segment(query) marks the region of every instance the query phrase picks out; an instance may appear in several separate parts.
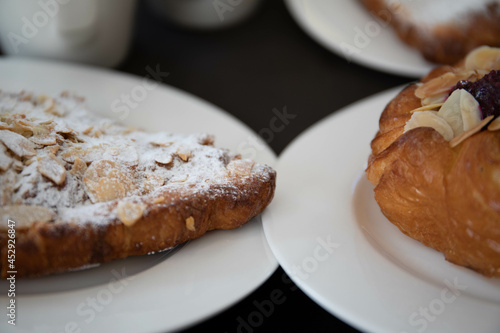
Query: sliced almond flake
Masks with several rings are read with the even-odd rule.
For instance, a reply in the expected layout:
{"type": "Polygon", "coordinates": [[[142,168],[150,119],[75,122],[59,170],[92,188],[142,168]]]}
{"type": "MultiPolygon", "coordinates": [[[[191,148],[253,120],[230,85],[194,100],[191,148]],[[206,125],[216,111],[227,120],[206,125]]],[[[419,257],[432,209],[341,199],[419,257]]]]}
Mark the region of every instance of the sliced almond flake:
{"type": "Polygon", "coordinates": [[[17,159],[13,159],[13,162],[11,168],[16,171],[19,172],[21,172],[24,168],[24,167],[23,163],[19,160],[17,159]]]}
{"type": "Polygon", "coordinates": [[[52,134],[38,135],[30,137],[29,139],[34,143],[45,146],[51,146],[56,144],[57,142],[56,136],[53,132],[52,134]]]}
{"type": "Polygon", "coordinates": [[[428,105],[444,103],[447,99],[448,95],[448,92],[444,92],[446,93],[434,96],[421,99],[421,104],[424,106],[428,105]]]}
{"type": "Polygon", "coordinates": [[[192,215],[185,220],[186,226],[187,229],[191,231],[196,231],[195,222],[194,218],[192,215]]]}
{"type": "Polygon", "coordinates": [[[54,123],[54,121],[50,119],[48,120],[47,120],[39,122],[39,125],[50,125],[54,123]]]}
{"type": "Polygon", "coordinates": [[[172,177],[170,180],[170,182],[175,183],[185,182],[188,179],[189,175],[187,174],[185,175],[181,175],[172,177]]]}
{"type": "Polygon", "coordinates": [[[25,119],[14,119],[13,123],[15,126],[16,127],[20,128],[27,132],[31,132],[34,126],[34,124],[30,122],[25,119]]]}
{"type": "Polygon", "coordinates": [[[129,227],[133,225],[142,217],[145,210],[147,206],[141,203],[135,203],[128,201],[120,201],[117,206],[117,214],[119,218],[125,225],[129,227]]]}
{"type": "Polygon", "coordinates": [[[38,169],[41,174],[48,178],[53,182],[58,185],[63,184],[66,178],[66,170],[59,159],[53,154],[49,154],[38,158],[38,169]]]}
{"type": "Polygon", "coordinates": [[[158,174],[149,173],[146,175],[146,179],[143,184],[143,192],[145,193],[149,193],[155,189],[159,187],[164,185],[165,181],[164,177],[158,174]]]}
{"type": "Polygon", "coordinates": [[[33,136],[42,136],[49,135],[52,131],[54,126],[50,125],[46,125],[34,124],[34,125],[32,128],[33,136]]]}
{"type": "Polygon", "coordinates": [[[65,161],[70,163],[74,163],[75,158],[78,157],[85,161],[87,163],[93,163],[91,162],[102,160],[104,155],[106,154],[107,149],[109,149],[107,145],[97,145],[99,146],[94,146],[87,149],[77,148],[80,146],[76,146],[68,150],[61,155],[61,158],[65,161]]]}
{"type": "Polygon", "coordinates": [[[63,113],[61,113],[57,110],[55,108],[55,100],[51,97],[46,96],[45,98],[41,103],[44,110],[44,112],[58,116],[63,116],[63,113]]]}
{"type": "Polygon", "coordinates": [[[118,166],[115,162],[108,160],[99,160],[90,164],[90,165],[85,173],[85,178],[87,178],[93,181],[97,181],[101,178],[103,177],[107,177],[108,173],[112,170],[118,168],[118,166]]]}
{"type": "Polygon", "coordinates": [[[27,160],[23,163],[27,166],[32,164],[35,160],[33,159],[29,159],[27,160]]]}
{"type": "Polygon", "coordinates": [[[10,130],[11,128],[12,127],[8,124],[2,121],[0,121],[0,130],[10,130]]]}
{"type": "Polygon", "coordinates": [[[500,117],[498,117],[492,121],[489,125],[487,129],[490,131],[495,131],[500,130],[500,117]]]}
{"type": "Polygon", "coordinates": [[[136,187],[131,179],[121,171],[117,169],[113,169],[108,172],[108,173],[106,177],[110,179],[115,179],[121,183],[124,187],[127,192],[127,193],[132,191],[136,189],[136,187]]]}
{"type": "Polygon", "coordinates": [[[0,230],[8,230],[8,219],[15,221],[15,227],[16,231],[28,228],[35,222],[39,222],[44,223],[49,222],[56,218],[56,214],[51,210],[47,208],[41,206],[19,205],[9,205],[0,207],[0,230]]]}
{"type": "Polygon", "coordinates": [[[431,97],[445,93],[448,93],[450,88],[452,88],[458,82],[462,80],[467,80],[478,74],[473,71],[467,71],[465,72],[448,72],[438,77],[428,81],[420,86],[415,90],[415,96],[421,99],[431,97]]]}
{"type": "Polygon", "coordinates": [[[168,147],[172,145],[174,143],[172,142],[157,142],[151,141],[150,144],[157,147],[168,147]]]}
{"type": "Polygon", "coordinates": [[[55,155],[59,150],[60,148],[60,146],[56,144],[57,145],[53,145],[44,147],[44,150],[55,155]]]}
{"type": "Polygon", "coordinates": [[[33,97],[32,93],[27,92],[23,91],[21,91],[20,94],[19,99],[23,101],[31,101],[33,97]]]}
{"type": "Polygon", "coordinates": [[[13,161],[13,159],[9,156],[5,147],[1,143],[0,146],[0,170],[5,171],[9,168],[13,161]]]}
{"type": "Polygon", "coordinates": [[[171,154],[168,154],[165,153],[161,154],[157,154],[154,159],[158,163],[166,165],[171,163],[173,160],[173,158],[171,154]]]}
{"type": "Polygon", "coordinates": [[[191,154],[190,152],[185,150],[180,149],[177,151],[177,155],[185,162],[187,162],[191,156],[191,154]]]}
{"type": "Polygon", "coordinates": [[[411,110],[410,113],[421,111],[424,111],[437,109],[441,107],[444,103],[437,103],[433,104],[425,105],[424,106],[411,110]]]}
{"type": "Polygon", "coordinates": [[[67,141],[61,134],[57,133],[56,136],[56,142],[60,144],[62,144],[67,141]]]}
{"type": "Polygon", "coordinates": [[[91,126],[86,129],[82,131],[82,135],[83,134],[87,135],[88,134],[93,130],[94,126],[91,126]]]}
{"type": "Polygon", "coordinates": [[[226,167],[227,170],[231,173],[241,176],[248,176],[250,175],[252,170],[255,163],[255,162],[251,160],[246,159],[244,160],[234,160],[229,163],[226,167]]]}
{"type": "Polygon", "coordinates": [[[74,163],[70,172],[73,176],[78,176],[82,177],[84,174],[87,168],[87,164],[81,159],[77,157],[76,156],[74,163]]]}
{"type": "Polygon", "coordinates": [[[67,150],[61,154],[61,158],[65,161],[69,163],[74,163],[76,158],[80,158],[83,159],[84,154],[85,156],[85,151],[80,148],[82,147],[77,146],[75,147],[73,147],[67,150]]]}
{"type": "Polygon", "coordinates": [[[165,201],[165,197],[161,196],[156,198],[153,201],[154,204],[158,204],[163,202],[165,201]]]}
{"type": "Polygon", "coordinates": [[[135,147],[131,145],[127,145],[129,146],[119,148],[119,153],[120,154],[116,155],[116,160],[121,163],[134,166],[138,164],[139,162],[139,155],[135,147]]]}
{"type": "Polygon", "coordinates": [[[62,121],[58,121],[55,126],[54,129],[55,132],[60,133],[67,134],[72,133],[76,133],[74,130],[68,127],[67,124],[62,121]]]}
{"type": "Polygon", "coordinates": [[[464,141],[464,140],[477,133],[487,124],[492,120],[494,116],[492,115],[491,115],[482,120],[481,122],[474,127],[469,130],[464,132],[450,141],[450,147],[453,148],[455,147],[464,141]]]}
{"type": "Polygon", "coordinates": [[[100,160],[92,163],[85,172],[83,179],[86,186],[86,191],[92,202],[102,202],[125,197],[128,193],[136,188],[131,179],[118,169],[118,166],[115,162],[106,160],[100,160]]]}
{"type": "Polygon", "coordinates": [[[465,68],[470,70],[474,70],[481,69],[490,71],[496,69],[496,70],[500,69],[500,49],[492,47],[486,46],[482,46],[475,49],[469,53],[465,59],[465,68]]]}
{"type": "Polygon", "coordinates": [[[136,128],[131,126],[127,126],[125,130],[121,133],[124,135],[130,134],[130,133],[138,131],[137,130],[136,128]]]}
{"type": "Polygon", "coordinates": [[[47,99],[51,98],[48,95],[44,94],[40,94],[36,96],[35,100],[36,104],[40,104],[38,105],[44,104],[47,100],[47,99]]]}
{"type": "Polygon", "coordinates": [[[98,182],[93,182],[89,183],[84,177],[85,184],[89,192],[87,193],[89,197],[93,203],[98,202],[104,202],[117,199],[124,198],[127,194],[124,185],[116,179],[105,178],[101,178],[98,182]]]}
{"type": "Polygon", "coordinates": [[[35,146],[30,140],[26,138],[19,134],[6,130],[0,130],[0,141],[8,148],[18,156],[21,157],[31,157],[36,155],[35,146]]]}

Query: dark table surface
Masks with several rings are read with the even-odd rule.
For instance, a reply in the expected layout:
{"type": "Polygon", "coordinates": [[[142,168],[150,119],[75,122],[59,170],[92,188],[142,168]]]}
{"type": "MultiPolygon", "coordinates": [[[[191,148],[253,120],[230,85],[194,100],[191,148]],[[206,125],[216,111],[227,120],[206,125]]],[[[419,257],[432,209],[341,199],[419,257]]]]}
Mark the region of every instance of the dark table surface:
{"type": "MultiPolygon", "coordinates": [[[[139,4],[132,47],[127,57],[117,70],[144,77],[148,66],[158,66],[171,74],[163,82],[194,94],[218,106],[237,117],[257,132],[267,127],[273,115],[273,108],[282,109],[285,105],[289,113],[299,115],[301,121],[291,123],[282,131],[276,134],[269,144],[278,156],[288,144],[310,126],[344,106],[381,91],[412,81],[411,78],[395,76],[350,63],[345,59],[332,53],[312,40],[295,22],[282,1],[264,1],[256,13],[242,24],[220,31],[200,31],[183,29],[170,24],[155,15],[143,1],[139,4]]],[[[185,329],[184,332],[298,332],[302,331],[325,332],[359,332],[316,304],[293,283],[282,269],[278,268],[257,290],[224,311],[207,320],[185,329]],[[240,322],[257,310],[255,303],[268,299],[274,290],[282,291],[284,301],[273,309],[257,327],[241,327],[240,322]]]]}
{"type": "MultiPolygon", "coordinates": [[[[292,122],[282,131],[276,134],[270,145],[277,155],[295,138],[310,126],[339,109],[367,96],[410,81],[411,79],[387,74],[353,64],[323,48],[302,31],[281,1],[266,1],[252,17],[242,24],[225,30],[206,32],[182,29],[169,24],[157,17],[145,6],[140,6],[133,48],[120,70],[142,76],[146,74],[145,67],[159,65],[171,74],[164,83],[192,93],[218,106],[239,118],[257,132],[268,126],[273,107],[280,109],[286,105],[289,112],[300,116],[301,122],[292,122]]],[[[278,269],[259,289],[225,311],[185,331],[190,332],[208,331],[213,332],[296,332],[303,331],[326,332],[357,332],[357,330],[346,324],[319,306],[294,285],[282,269],[278,269]],[[247,318],[257,309],[254,303],[268,299],[275,288],[282,291],[286,301],[276,306],[258,327],[242,327],[238,318],[247,318]]]]}

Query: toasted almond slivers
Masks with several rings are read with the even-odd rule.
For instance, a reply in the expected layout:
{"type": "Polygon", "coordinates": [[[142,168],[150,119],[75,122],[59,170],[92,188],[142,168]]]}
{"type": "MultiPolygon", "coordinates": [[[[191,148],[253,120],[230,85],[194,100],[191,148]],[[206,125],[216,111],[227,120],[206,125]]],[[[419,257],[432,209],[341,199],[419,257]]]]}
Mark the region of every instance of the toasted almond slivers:
{"type": "Polygon", "coordinates": [[[186,228],[191,231],[196,231],[195,222],[194,218],[192,215],[185,220],[186,224],[186,228]]]}
{"type": "Polygon", "coordinates": [[[44,135],[37,135],[30,137],[30,140],[34,143],[45,146],[51,146],[56,144],[57,143],[56,136],[55,134],[46,134],[44,135]]]}
{"type": "Polygon", "coordinates": [[[99,161],[92,162],[87,170],[85,174],[85,177],[91,179],[89,180],[97,181],[102,177],[106,177],[109,172],[114,169],[118,169],[118,165],[114,162],[109,160],[97,160],[99,161]]]}
{"type": "Polygon", "coordinates": [[[72,168],[70,171],[70,173],[74,176],[83,176],[87,168],[87,166],[85,162],[81,159],[78,157],[76,157],[72,168]]]}
{"type": "Polygon", "coordinates": [[[4,145],[0,144],[0,169],[1,171],[5,171],[9,168],[13,161],[11,157],[8,154],[6,149],[4,145]]]}
{"type": "Polygon", "coordinates": [[[187,173],[186,175],[182,175],[176,176],[170,179],[170,182],[173,183],[178,183],[187,181],[187,180],[189,176],[187,173]]]}
{"type": "Polygon", "coordinates": [[[93,130],[94,126],[91,126],[86,129],[82,131],[82,135],[83,134],[87,135],[88,134],[93,130]]]}
{"type": "Polygon", "coordinates": [[[0,121],[0,130],[9,130],[13,128],[8,124],[2,121],[0,121]]]}
{"type": "Polygon", "coordinates": [[[152,145],[158,147],[168,147],[172,145],[174,143],[172,142],[155,142],[153,141],[149,143],[152,145]]]}
{"type": "Polygon", "coordinates": [[[48,146],[43,149],[47,151],[50,153],[54,154],[54,155],[59,151],[60,147],[59,145],[50,145],[52,146],[48,146]]]}
{"type": "Polygon", "coordinates": [[[464,141],[464,140],[477,133],[487,124],[492,120],[494,116],[492,115],[484,119],[478,124],[469,130],[464,132],[450,141],[450,147],[453,148],[455,147],[464,141]]]}
{"type": "Polygon", "coordinates": [[[98,182],[97,186],[94,188],[95,192],[98,202],[104,202],[125,197],[127,194],[125,187],[119,180],[111,178],[101,178],[98,182]]]}
{"type": "Polygon", "coordinates": [[[153,201],[154,204],[158,204],[163,202],[165,201],[165,197],[161,196],[156,198],[153,201]]]}
{"type": "Polygon", "coordinates": [[[36,155],[35,146],[30,140],[19,134],[6,130],[0,130],[0,141],[8,148],[18,156],[21,157],[31,157],[36,155]]]}
{"type": "Polygon", "coordinates": [[[44,223],[49,222],[55,218],[56,214],[51,210],[47,208],[41,206],[21,205],[9,205],[5,206],[0,206],[0,230],[7,230],[8,226],[8,219],[15,221],[15,226],[16,230],[28,228],[35,222],[39,222],[44,223]]]}
{"type": "Polygon", "coordinates": [[[189,152],[184,152],[178,151],[177,153],[180,158],[184,161],[187,162],[189,159],[191,155],[189,152]]]}
{"type": "Polygon", "coordinates": [[[239,176],[248,176],[250,175],[254,165],[255,165],[255,162],[251,160],[245,159],[243,160],[234,160],[229,163],[226,167],[226,168],[230,173],[235,174],[239,176]]]}
{"type": "Polygon", "coordinates": [[[149,193],[157,188],[165,184],[165,178],[162,176],[158,174],[146,174],[146,179],[143,184],[143,192],[145,193],[149,193]]]}
{"type": "Polygon", "coordinates": [[[86,186],[86,192],[92,202],[102,202],[122,198],[128,195],[132,191],[136,189],[136,187],[131,179],[123,172],[118,169],[118,164],[112,161],[106,160],[100,160],[92,163],[87,169],[84,174],[83,180],[86,186]]]}
{"type": "Polygon", "coordinates": [[[490,131],[495,131],[500,130],[500,117],[495,118],[490,124],[487,129],[490,131]]]}
{"type": "Polygon", "coordinates": [[[173,160],[173,158],[171,154],[159,154],[155,156],[155,161],[158,163],[166,165],[171,163],[173,160]]]}
{"type": "Polygon", "coordinates": [[[418,87],[415,91],[415,96],[421,99],[439,95],[443,93],[449,92],[449,89],[456,85],[457,82],[461,80],[466,80],[473,76],[475,72],[470,71],[466,72],[462,72],[456,73],[452,72],[448,72],[425,83],[418,87]]]}
{"type": "Polygon", "coordinates": [[[445,103],[435,103],[437,104],[432,104],[423,106],[412,110],[411,109],[410,113],[421,111],[424,111],[438,109],[445,103]]]}
{"type": "Polygon", "coordinates": [[[465,59],[465,69],[470,70],[486,70],[488,71],[496,69],[500,69],[500,48],[491,47],[487,46],[482,46],[475,49],[469,53],[465,59]]]}
{"type": "Polygon", "coordinates": [[[56,184],[59,185],[63,184],[66,178],[66,170],[59,159],[53,154],[49,153],[49,154],[45,156],[38,159],[38,169],[41,174],[49,179],[56,184]]]}
{"type": "Polygon", "coordinates": [[[127,201],[120,201],[117,206],[117,213],[119,218],[125,225],[129,227],[135,224],[143,215],[144,211],[146,208],[146,204],[135,203],[127,201]]]}

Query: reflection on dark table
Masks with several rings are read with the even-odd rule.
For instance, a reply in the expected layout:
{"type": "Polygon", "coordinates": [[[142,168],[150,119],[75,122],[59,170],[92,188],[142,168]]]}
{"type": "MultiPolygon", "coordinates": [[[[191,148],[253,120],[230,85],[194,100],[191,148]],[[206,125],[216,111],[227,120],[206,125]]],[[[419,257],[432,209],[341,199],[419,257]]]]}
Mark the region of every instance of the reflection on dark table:
{"type": "MultiPolygon", "coordinates": [[[[118,70],[143,77],[147,75],[147,66],[170,73],[164,80],[165,84],[177,87],[209,101],[237,117],[262,136],[278,155],[295,138],[310,126],[339,109],[367,96],[410,81],[410,79],[386,74],[353,64],[323,48],[302,31],[294,21],[281,1],[266,1],[251,18],[243,24],[229,29],[209,32],[191,31],[174,27],[154,15],[144,2],[140,2],[133,43],[130,53],[118,70]],[[267,131],[274,116],[273,109],[281,110],[285,107],[292,120],[278,131],[267,131]]],[[[255,332],[293,332],[302,331],[327,332],[357,332],[357,330],[339,320],[312,301],[292,282],[282,269],[278,268],[276,272],[259,288],[235,305],[212,318],[188,328],[185,332],[205,331],[250,333],[255,332]]]]}

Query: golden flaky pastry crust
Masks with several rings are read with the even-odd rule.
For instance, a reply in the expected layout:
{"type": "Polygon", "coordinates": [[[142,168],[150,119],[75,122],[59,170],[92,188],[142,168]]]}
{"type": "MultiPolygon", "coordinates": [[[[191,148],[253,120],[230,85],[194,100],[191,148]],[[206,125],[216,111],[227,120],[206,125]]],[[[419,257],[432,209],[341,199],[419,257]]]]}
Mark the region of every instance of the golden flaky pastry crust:
{"type": "Polygon", "coordinates": [[[424,58],[432,62],[444,64],[453,64],[461,59],[471,50],[481,45],[500,46],[500,4],[494,0],[487,0],[464,2],[458,3],[454,0],[445,1],[425,0],[414,1],[410,0],[360,0],[371,13],[392,26],[399,37],[403,42],[419,51],[424,58]]]}
{"type": "Polygon", "coordinates": [[[0,268],[2,277],[6,277],[12,263],[8,261],[9,228],[8,219],[15,220],[15,263],[16,277],[32,277],[86,267],[120,258],[165,250],[187,241],[197,238],[214,229],[231,229],[239,227],[263,211],[273,198],[277,173],[270,168],[213,146],[213,137],[206,135],[193,135],[183,136],[166,133],[148,133],[121,125],[88,112],[82,100],[66,93],[57,98],[0,92],[0,222],[0,268]]]}
{"type": "MultiPolygon", "coordinates": [[[[500,276],[500,130],[486,127],[453,147],[438,131],[429,127],[418,127],[405,132],[405,126],[415,109],[428,102],[426,94],[421,93],[429,87],[434,91],[441,89],[444,93],[429,97],[435,101],[446,96],[458,80],[447,80],[451,76],[460,77],[468,70],[462,61],[455,67],[439,67],[418,83],[407,86],[387,105],[380,118],[379,131],[371,143],[372,151],[366,171],[368,179],[374,186],[375,198],[385,216],[405,234],[443,253],[448,261],[470,268],[487,276],[500,276]]],[[[487,65],[500,69],[500,56],[487,65]]],[[[475,74],[467,74],[472,81],[479,79],[475,74]]]]}

